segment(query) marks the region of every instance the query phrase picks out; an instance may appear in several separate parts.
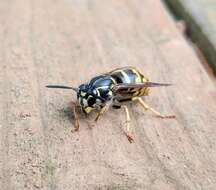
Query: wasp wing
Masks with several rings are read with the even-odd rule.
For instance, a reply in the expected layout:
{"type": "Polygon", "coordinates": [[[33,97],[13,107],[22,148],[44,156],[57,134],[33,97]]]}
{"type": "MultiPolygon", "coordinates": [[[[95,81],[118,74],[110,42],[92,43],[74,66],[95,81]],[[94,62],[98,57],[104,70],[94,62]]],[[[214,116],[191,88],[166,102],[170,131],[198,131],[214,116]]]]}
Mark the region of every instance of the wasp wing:
{"type": "Polygon", "coordinates": [[[145,88],[152,87],[169,86],[172,84],[164,83],[158,83],[150,82],[146,82],[144,83],[123,83],[117,84],[113,87],[112,91],[116,94],[129,95],[141,90],[145,88]]]}

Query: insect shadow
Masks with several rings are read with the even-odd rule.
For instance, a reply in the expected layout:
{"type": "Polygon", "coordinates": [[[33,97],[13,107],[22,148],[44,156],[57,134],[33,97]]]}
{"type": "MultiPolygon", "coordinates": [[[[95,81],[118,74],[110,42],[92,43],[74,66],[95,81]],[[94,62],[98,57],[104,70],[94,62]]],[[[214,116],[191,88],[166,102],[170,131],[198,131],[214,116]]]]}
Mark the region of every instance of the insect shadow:
{"type": "Polygon", "coordinates": [[[75,118],[75,116],[74,116],[72,108],[69,106],[65,106],[67,107],[64,107],[60,109],[58,109],[59,112],[61,117],[66,118],[68,120],[73,123],[75,118]]]}
{"type": "MultiPolygon", "coordinates": [[[[63,107],[59,109],[58,108],[59,116],[65,120],[71,121],[69,122],[72,124],[71,128],[73,132],[76,120],[75,117],[73,110],[73,105],[74,107],[73,103],[69,102],[68,104],[63,107]]],[[[90,121],[88,121],[88,118],[90,118],[90,116],[86,114],[83,113],[81,109],[77,109],[77,113],[80,121],[82,121],[82,120],[86,122],[87,122],[88,127],[91,129],[93,127],[93,123],[90,123],[90,121]]]]}

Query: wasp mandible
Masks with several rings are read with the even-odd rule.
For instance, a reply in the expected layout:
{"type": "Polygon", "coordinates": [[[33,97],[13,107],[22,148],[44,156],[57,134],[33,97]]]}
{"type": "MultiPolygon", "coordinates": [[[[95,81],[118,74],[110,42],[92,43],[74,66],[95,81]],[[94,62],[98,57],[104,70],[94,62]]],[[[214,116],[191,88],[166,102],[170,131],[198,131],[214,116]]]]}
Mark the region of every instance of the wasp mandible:
{"type": "Polygon", "coordinates": [[[59,85],[48,85],[45,87],[52,88],[57,88],[70,89],[74,90],[77,94],[77,106],[75,105],[73,109],[74,114],[75,118],[75,130],[78,131],[79,127],[78,114],[77,116],[76,107],[79,106],[85,114],[89,114],[93,110],[98,110],[98,113],[95,119],[96,122],[108,109],[110,107],[117,109],[123,108],[126,114],[125,133],[129,141],[132,142],[134,141],[130,128],[130,118],[129,111],[127,106],[127,102],[137,101],[145,110],[149,110],[154,113],[157,117],[162,118],[175,118],[175,115],[163,115],[147,104],[142,98],[144,96],[148,96],[150,91],[150,87],[169,86],[171,84],[149,82],[149,80],[134,67],[125,67],[119,68],[104,74],[99,75],[91,79],[89,82],[82,84],[77,88],[67,86],[59,85]]]}

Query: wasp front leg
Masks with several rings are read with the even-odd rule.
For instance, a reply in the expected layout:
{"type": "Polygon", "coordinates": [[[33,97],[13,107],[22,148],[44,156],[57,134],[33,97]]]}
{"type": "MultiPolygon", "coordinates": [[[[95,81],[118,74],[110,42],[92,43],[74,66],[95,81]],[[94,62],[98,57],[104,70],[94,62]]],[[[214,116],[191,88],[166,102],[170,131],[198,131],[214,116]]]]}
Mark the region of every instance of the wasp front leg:
{"type": "Polygon", "coordinates": [[[125,133],[130,143],[132,143],[134,140],[132,134],[131,136],[130,127],[130,121],[131,121],[128,108],[126,107],[128,106],[123,105],[122,107],[124,108],[126,115],[126,122],[125,120],[126,129],[125,133]]]}
{"type": "Polygon", "coordinates": [[[163,115],[159,112],[155,110],[155,109],[151,107],[146,103],[145,103],[143,99],[139,97],[137,97],[132,100],[137,100],[142,106],[145,110],[149,110],[154,113],[157,117],[164,119],[172,119],[177,117],[174,115],[163,115]]]}
{"type": "Polygon", "coordinates": [[[95,122],[97,122],[100,117],[108,110],[109,106],[107,105],[105,105],[100,111],[97,115],[95,119],[95,122]]]}
{"type": "Polygon", "coordinates": [[[72,132],[80,130],[79,129],[79,125],[80,127],[79,122],[79,118],[77,112],[77,108],[80,107],[78,104],[79,103],[71,102],[74,116],[74,120],[75,128],[76,129],[72,130],[72,132]]]}

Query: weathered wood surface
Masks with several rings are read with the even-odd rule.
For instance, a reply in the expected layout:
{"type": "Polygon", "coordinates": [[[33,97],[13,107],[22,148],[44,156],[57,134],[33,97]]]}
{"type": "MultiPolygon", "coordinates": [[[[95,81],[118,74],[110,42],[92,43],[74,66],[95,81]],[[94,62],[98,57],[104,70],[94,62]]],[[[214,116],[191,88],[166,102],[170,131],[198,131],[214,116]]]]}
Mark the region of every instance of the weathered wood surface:
{"type": "Polygon", "coordinates": [[[216,114],[216,88],[196,56],[193,50],[176,28],[174,22],[168,14],[160,1],[150,0],[141,1],[137,0],[126,1],[122,0],[101,1],[97,0],[55,0],[11,0],[0,2],[0,97],[0,143],[0,190],[47,189],[59,190],[84,189],[152,189],[164,190],[183,189],[193,190],[204,189],[216,189],[216,114]],[[136,66],[154,81],[175,83],[174,87],[154,89],[146,101],[162,112],[176,114],[177,120],[161,120],[152,116],[150,112],[143,112],[142,108],[136,105],[130,105],[130,110],[136,143],[130,144],[125,137],[122,130],[122,124],[125,114],[120,110],[110,110],[101,118],[93,129],[89,129],[87,121],[94,119],[94,114],[87,119],[81,117],[81,130],[77,133],[71,134],[73,119],[69,106],[71,99],[75,100],[76,96],[69,91],[44,89],[45,85],[51,83],[60,83],[77,85],[89,79],[96,74],[108,71],[115,68],[129,65],[136,66]]]}

